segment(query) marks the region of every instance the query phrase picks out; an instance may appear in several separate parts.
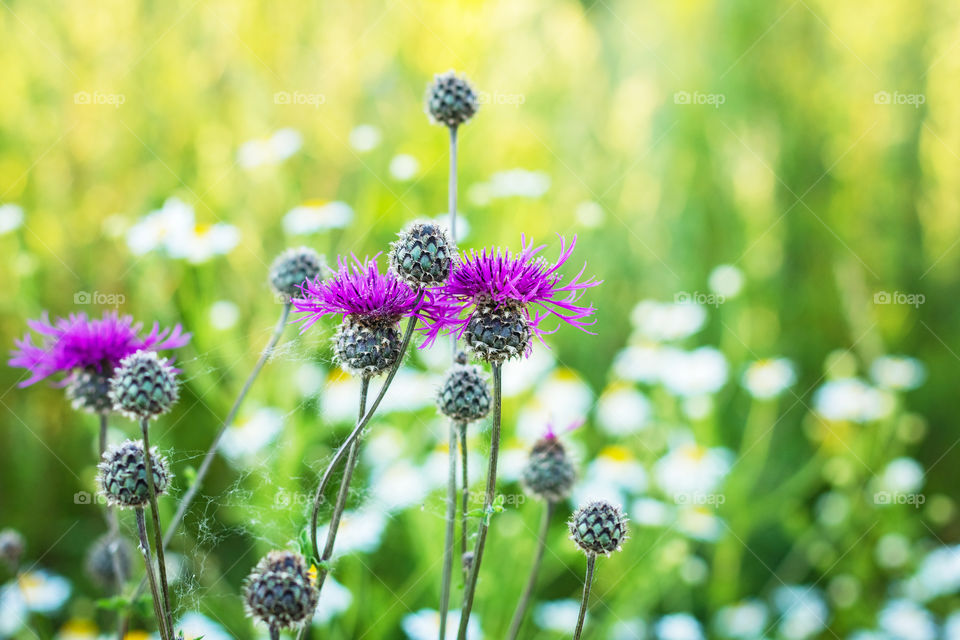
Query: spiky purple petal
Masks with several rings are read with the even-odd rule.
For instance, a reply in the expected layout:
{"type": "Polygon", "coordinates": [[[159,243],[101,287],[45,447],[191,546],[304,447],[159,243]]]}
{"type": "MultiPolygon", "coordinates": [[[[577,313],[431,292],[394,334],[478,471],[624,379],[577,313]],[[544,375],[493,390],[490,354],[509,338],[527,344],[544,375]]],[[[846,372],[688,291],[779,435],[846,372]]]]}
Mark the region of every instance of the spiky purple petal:
{"type": "Polygon", "coordinates": [[[57,373],[69,373],[79,369],[92,369],[98,372],[111,372],[123,358],[139,350],[157,351],[182,347],[189,342],[191,334],[183,332],[181,325],[161,330],[156,322],[147,336],[140,337],[142,323],[134,323],[133,317],[105,311],[100,319],[91,319],[81,312],[51,322],[46,311],[38,320],[28,320],[28,325],[39,337],[39,344],[34,343],[32,334],[27,333],[22,340],[15,341],[15,348],[8,363],[12,367],[24,368],[30,372],[30,377],[18,385],[25,388],[57,373]]]}
{"type": "Polygon", "coordinates": [[[507,301],[520,303],[528,316],[531,329],[538,338],[557,330],[547,331],[540,327],[542,321],[552,315],[564,322],[588,333],[587,327],[595,322],[585,320],[595,312],[595,307],[577,304],[584,291],[601,283],[593,279],[581,280],[586,265],[572,278],[565,282],[560,270],[568,260],[576,244],[576,235],[568,245],[561,235],[560,255],[555,263],[549,263],[539,255],[546,246],[529,244],[523,236],[521,251],[515,255],[504,249],[485,249],[480,252],[472,251],[458,261],[447,283],[437,290],[438,294],[447,299],[447,305],[454,310],[434,325],[434,331],[455,331],[461,335],[469,323],[479,303],[491,301],[497,304],[507,301]]]}
{"type": "MultiPolygon", "coordinates": [[[[419,317],[432,325],[451,312],[450,305],[439,298],[429,289],[419,291],[402,281],[391,272],[381,273],[375,258],[360,260],[354,255],[351,260],[338,256],[338,271],[332,276],[325,278],[319,277],[302,285],[300,295],[292,300],[294,308],[304,314],[295,321],[302,321],[301,334],[325,315],[338,314],[364,320],[373,323],[394,323],[405,317],[419,317]]],[[[428,342],[432,341],[436,334],[429,334],[428,342]]]]}

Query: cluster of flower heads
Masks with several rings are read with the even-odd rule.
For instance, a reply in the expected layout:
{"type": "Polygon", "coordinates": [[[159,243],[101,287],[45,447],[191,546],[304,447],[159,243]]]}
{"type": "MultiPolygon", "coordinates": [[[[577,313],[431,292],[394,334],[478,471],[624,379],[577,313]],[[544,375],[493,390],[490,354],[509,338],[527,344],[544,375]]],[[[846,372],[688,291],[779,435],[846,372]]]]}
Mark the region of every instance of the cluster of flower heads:
{"type": "Polygon", "coordinates": [[[533,340],[553,331],[543,330],[542,321],[551,316],[586,332],[594,307],[578,304],[584,290],[600,283],[594,280],[582,280],[583,268],[567,282],[561,271],[572,253],[576,239],[568,243],[561,237],[560,257],[552,264],[539,255],[545,247],[524,243],[518,254],[502,249],[485,249],[458,259],[450,238],[436,224],[428,222],[408,226],[393,247],[390,272],[380,273],[375,259],[339,259],[339,271],[326,280],[318,277],[301,285],[301,295],[293,300],[294,307],[303,314],[303,331],[324,315],[341,314],[345,322],[335,341],[337,357],[351,371],[373,376],[377,365],[391,366],[388,358],[378,356],[372,364],[356,357],[356,349],[370,348],[388,355],[395,351],[397,322],[406,317],[416,317],[424,321],[425,346],[431,344],[440,333],[452,333],[465,338],[466,346],[480,359],[496,363],[529,354],[533,340]]]}
{"type": "Polygon", "coordinates": [[[24,369],[30,374],[19,386],[24,387],[58,374],[64,375],[61,383],[67,386],[67,395],[74,407],[95,413],[104,413],[114,409],[130,414],[139,414],[138,406],[150,409],[151,417],[167,410],[176,399],[176,385],[172,369],[165,360],[156,356],[156,351],[179,348],[187,344],[192,336],[178,324],[171,329],[161,329],[156,322],[149,333],[142,335],[142,326],[127,315],[122,316],[115,312],[106,312],[99,318],[89,318],[84,312],[51,321],[46,313],[38,320],[28,320],[29,327],[41,337],[38,345],[30,334],[15,342],[16,349],[12,353],[8,365],[24,369]],[[151,360],[160,371],[145,371],[154,379],[142,380],[138,375],[131,381],[148,383],[138,387],[133,395],[139,396],[139,406],[125,402],[130,394],[116,396],[111,386],[121,369],[128,369],[143,360],[151,360]]]}

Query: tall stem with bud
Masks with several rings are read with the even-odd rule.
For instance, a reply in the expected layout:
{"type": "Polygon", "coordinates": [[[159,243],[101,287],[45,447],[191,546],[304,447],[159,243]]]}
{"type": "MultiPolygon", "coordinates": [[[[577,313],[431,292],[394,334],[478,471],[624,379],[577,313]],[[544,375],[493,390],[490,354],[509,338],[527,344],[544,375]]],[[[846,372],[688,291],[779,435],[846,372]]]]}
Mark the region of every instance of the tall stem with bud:
{"type": "Polygon", "coordinates": [[[491,434],[491,444],[483,513],[479,525],[470,574],[465,589],[457,640],[466,640],[468,624],[472,608],[479,573],[482,561],[489,524],[493,513],[493,504],[495,497],[500,441],[502,404],[502,363],[491,362],[493,382],[493,416],[491,434]]]}
{"type": "Polygon", "coordinates": [[[170,601],[163,544],[163,534],[159,514],[159,510],[153,474],[153,464],[149,441],[149,419],[145,417],[140,419],[143,439],[145,471],[153,525],[154,537],[157,550],[157,560],[160,586],[167,627],[173,633],[172,612],[170,601]]]}
{"type": "Polygon", "coordinates": [[[587,555],[587,568],[580,609],[579,610],[578,619],[574,635],[574,640],[579,640],[581,635],[587,609],[593,578],[596,558],[595,554],[591,553],[587,555]]]}

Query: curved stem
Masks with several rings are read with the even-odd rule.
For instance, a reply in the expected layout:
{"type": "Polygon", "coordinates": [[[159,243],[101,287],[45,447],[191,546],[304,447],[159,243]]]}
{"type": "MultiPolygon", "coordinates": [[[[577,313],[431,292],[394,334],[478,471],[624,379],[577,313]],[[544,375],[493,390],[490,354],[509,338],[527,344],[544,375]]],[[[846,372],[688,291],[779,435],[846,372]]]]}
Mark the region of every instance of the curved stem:
{"type": "MultiPolygon", "coordinates": [[[[108,504],[105,508],[105,516],[108,527],[108,532],[111,542],[110,556],[114,575],[116,594],[122,596],[124,584],[124,578],[119,555],[119,522],[115,509],[108,504]]],[[[99,437],[99,452],[101,460],[105,452],[107,444],[108,414],[102,411],[99,415],[100,422],[99,437]]],[[[123,640],[128,627],[127,615],[122,611],[118,610],[117,614],[118,634],[118,640],[123,640]]]]}
{"type": "Polygon", "coordinates": [[[579,612],[578,620],[574,635],[574,640],[579,640],[582,630],[585,618],[593,578],[596,558],[596,554],[587,554],[587,569],[581,605],[579,612]]]}
{"type": "Polygon", "coordinates": [[[160,585],[167,625],[171,634],[173,633],[172,612],[170,601],[163,546],[163,538],[153,474],[152,458],[149,441],[149,418],[141,418],[141,428],[143,437],[144,457],[146,477],[154,531],[154,537],[157,549],[157,560],[160,585]]]}
{"type": "MultiPolygon", "coordinates": [[[[461,478],[462,488],[460,521],[461,519],[461,561],[467,552],[468,526],[468,520],[467,516],[469,499],[468,458],[467,443],[467,423],[460,423],[459,437],[460,441],[461,469],[461,478]]],[[[465,581],[469,574],[468,568],[464,566],[462,567],[465,581]]]]}
{"type": "Polygon", "coordinates": [[[280,317],[269,340],[231,408],[219,430],[216,434],[196,474],[194,481],[184,495],[164,537],[164,547],[168,546],[176,530],[181,523],[187,510],[201,487],[203,481],[211,466],[221,440],[227,429],[233,422],[242,403],[259,373],[273,352],[286,326],[291,308],[291,302],[286,302],[283,306],[280,317]]]}
{"type": "Polygon", "coordinates": [[[333,471],[347,453],[364,428],[373,416],[391,383],[404,357],[416,324],[416,317],[412,316],[409,320],[402,342],[399,356],[391,368],[375,399],[370,408],[337,450],[323,475],[315,493],[310,525],[310,537],[315,556],[319,556],[317,540],[317,519],[324,492],[332,477],[333,471]]]}
{"type": "Polygon", "coordinates": [[[452,567],[453,561],[457,498],[456,494],[457,484],[456,474],[457,462],[458,432],[463,424],[451,420],[449,426],[448,451],[448,475],[447,498],[446,525],[440,607],[440,625],[439,636],[440,640],[446,640],[446,626],[449,609],[452,567]]]}
{"type": "Polygon", "coordinates": [[[158,630],[163,640],[171,640],[171,639],[162,610],[160,602],[160,597],[155,576],[151,557],[149,541],[147,535],[144,513],[142,507],[135,507],[137,525],[139,537],[139,545],[145,562],[146,572],[146,578],[151,591],[155,617],[156,617],[158,630]]]}
{"type": "MultiPolygon", "coordinates": [[[[319,557],[321,567],[332,558],[336,536],[346,504],[349,493],[349,488],[353,473],[359,457],[359,439],[353,442],[350,448],[340,488],[331,518],[323,552],[319,557]]],[[[362,419],[366,410],[366,402],[370,379],[367,375],[361,379],[358,420],[362,419]]],[[[325,578],[329,572],[325,570],[318,572],[317,581],[317,592],[321,591],[325,578]]]]}
{"type": "Polygon", "coordinates": [[[490,519],[493,512],[493,503],[495,496],[497,468],[499,453],[502,405],[501,387],[502,377],[502,363],[491,363],[493,382],[493,421],[491,433],[491,444],[483,515],[478,526],[478,535],[473,558],[471,571],[465,590],[458,634],[458,640],[466,640],[467,628],[472,607],[490,519]]]}
{"type": "Polygon", "coordinates": [[[546,540],[551,519],[556,507],[556,503],[552,501],[547,501],[544,511],[538,537],[538,544],[530,574],[527,584],[514,614],[508,634],[508,640],[516,640],[533,592],[535,588],[546,545],[546,540]]]}

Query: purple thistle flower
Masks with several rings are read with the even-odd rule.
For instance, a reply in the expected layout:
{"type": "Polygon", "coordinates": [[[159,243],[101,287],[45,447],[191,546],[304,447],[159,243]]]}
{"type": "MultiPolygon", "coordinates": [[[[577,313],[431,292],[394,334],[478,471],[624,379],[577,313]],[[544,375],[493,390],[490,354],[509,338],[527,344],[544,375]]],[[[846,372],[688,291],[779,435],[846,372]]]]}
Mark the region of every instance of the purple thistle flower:
{"type": "MultiPolygon", "coordinates": [[[[348,371],[357,375],[376,375],[388,369],[400,354],[400,334],[397,324],[403,318],[415,317],[425,321],[429,327],[451,312],[451,306],[427,289],[418,291],[390,272],[380,273],[375,257],[361,261],[354,255],[352,261],[338,257],[338,272],[325,279],[319,277],[300,286],[301,295],[291,300],[295,309],[305,314],[296,321],[302,321],[301,334],[324,316],[339,314],[343,316],[343,322],[334,340],[335,355],[348,371]]],[[[428,335],[425,345],[430,344],[436,333],[428,335]]]]}
{"type": "Polygon", "coordinates": [[[601,283],[592,279],[581,281],[585,266],[567,283],[559,272],[571,255],[576,243],[576,235],[568,245],[562,236],[560,254],[556,262],[551,264],[538,255],[546,247],[529,244],[523,236],[521,252],[515,255],[508,250],[485,249],[478,253],[474,250],[459,260],[446,284],[438,288],[438,294],[446,299],[445,310],[453,310],[431,326],[432,333],[456,331],[459,338],[465,334],[467,343],[482,358],[492,361],[501,361],[522,354],[529,355],[532,335],[540,339],[558,329],[547,331],[541,328],[542,321],[551,316],[588,333],[587,327],[594,323],[585,320],[595,312],[595,307],[577,304],[584,290],[601,283]]]}
{"type": "Polygon", "coordinates": [[[32,375],[18,385],[23,388],[58,373],[71,374],[82,370],[93,371],[109,377],[123,358],[139,350],[162,350],[182,347],[189,342],[191,334],[183,332],[181,325],[161,330],[157,322],[147,336],[141,337],[142,323],[135,323],[130,315],[121,316],[114,311],[104,313],[100,319],[89,319],[85,313],[77,313],[51,322],[46,312],[37,320],[28,320],[28,326],[40,336],[40,343],[35,345],[32,334],[27,333],[23,339],[15,342],[16,350],[12,351],[9,366],[27,369],[32,375]]]}
{"type": "Polygon", "coordinates": [[[393,324],[404,317],[419,315],[425,304],[418,292],[391,273],[379,273],[376,257],[361,261],[354,254],[352,262],[338,256],[338,271],[332,276],[325,279],[318,277],[300,286],[301,295],[292,300],[295,309],[306,314],[296,321],[305,321],[301,329],[301,334],[327,314],[342,314],[375,323],[393,324]]]}

